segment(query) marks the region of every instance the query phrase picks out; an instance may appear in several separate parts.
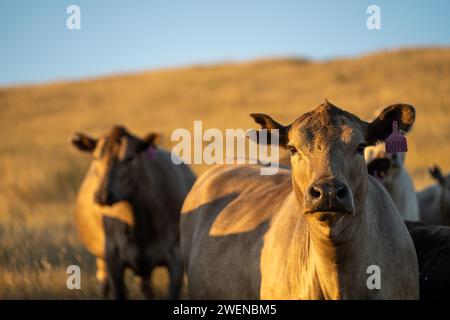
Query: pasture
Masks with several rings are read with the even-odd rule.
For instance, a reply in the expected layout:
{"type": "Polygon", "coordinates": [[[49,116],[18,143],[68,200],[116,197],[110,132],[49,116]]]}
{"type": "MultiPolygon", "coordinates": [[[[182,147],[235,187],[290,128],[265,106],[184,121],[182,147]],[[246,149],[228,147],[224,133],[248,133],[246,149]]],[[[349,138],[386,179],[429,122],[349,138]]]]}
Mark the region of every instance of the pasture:
{"type": "MultiPolygon", "coordinates": [[[[365,119],[370,118],[375,111],[393,103],[404,102],[416,106],[417,120],[408,138],[409,150],[406,160],[406,166],[414,180],[417,190],[433,182],[426,169],[434,164],[439,164],[446,174],[450,169],[450,48],[423,48],[377,53],[359,57],[319,62],[300,59],[275,59],[205,66],[197,66],[106,77],[96,79],[0,89],[0,298],[76,299],[100,298],[95,277],[95,260],[81,245],[76,232],[73,215],[76,194],[90,161],[89,156],[74,149],[68,142],[74,130],[97,136],[114,124],[123,124],[139,136],[155,130],[163,134],[163,147],[171,148],[170,135],[176,127],[192,130],[194,120],[202,120],[204,128],[247,128],[256,127],[249,115],[252,111],[266,113],[285,124],[323,102],[326,98],[336,105],[365,119]],[[82,290],[67,290],[65,269],[72,264],[80,265],[82,274],[82,290]]],[[[158,270],[154,275],[157,295],[162,296],[168,280],[164,270],[158,270]]],[[[197,165],[192,167],[198,176],[206,169],[206,165],[197,165]]],[[[133,286],[131,297],[140,298],[138,286],[133,286]]],[[[130,285],[136,280],[128,273],[127,281],[130,285]]]]}

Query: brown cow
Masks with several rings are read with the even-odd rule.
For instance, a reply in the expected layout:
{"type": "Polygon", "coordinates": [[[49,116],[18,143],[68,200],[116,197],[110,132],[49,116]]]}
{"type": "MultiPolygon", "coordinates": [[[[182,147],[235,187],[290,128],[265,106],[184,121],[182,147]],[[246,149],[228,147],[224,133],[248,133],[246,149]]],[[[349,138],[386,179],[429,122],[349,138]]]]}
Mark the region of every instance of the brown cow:
{"type": "Polygon", "coordinates": [[[170,278],[169,298],[174,299],[178,298],[182,283],[183,270],[180,256],[179,241],[179,215],[184,198],[195,180],[193,173],[186,165],[176,165],[172,163],[170,153],[162,149],[156,147],[157,134],[150,134],[144,139],[137,138],[121,126],[114,126],[109,132],[99,139],[95,139],[80,133],[74,135],[72,142],[78,149],[91,153],[93,160],[80,189],[77,199],[76,217],[77,227],[83,243],[92,254],[97,257],[97,278],[104,283],[104,295],[119,299],[126,298],[123,276],[125,268],[130,268],[141,277],[143,294],[150,299],[153,295],[150,280],[153,267],[162,265],[168,267],[170,278]]]}
{"type": "Polygon", "coordinates": [[[421,220],[427,223],[450,226],[450,174],[444,177],[439,167],[435,166],[429,170],[430,174],[437,182],[437,183],[417,193],[418,203],[419,201],[421,220]]]}
{"type": "Polygon", "coordinates": [[[181,247],[184,264],[187,268],[190,297],[202,299],[417,299],[419,295],[417,258],[410,235],[392,200],[380,183],[368,175],[364,157],[364,147],[384,139],[390,134],[392,121],[397,120],[401,129],[406,129],[414,123],[415,113],[413,106],[401,104],[388,107],[373,121],[369,124],[327,102],[303,115],[288,126],[282,126],[267,115],[252,114],[253,118],[266,129],[279,129],[281,143],[292,151],[292,171],[280,169],[279,173],[271,176],[261,176],[259,166],[220,166],[212,168],[199,178],[189,193],[183,206],[181,220],[181,247]],[[369,286],[369,271],[380,267],[381,287],[369,286]]]}

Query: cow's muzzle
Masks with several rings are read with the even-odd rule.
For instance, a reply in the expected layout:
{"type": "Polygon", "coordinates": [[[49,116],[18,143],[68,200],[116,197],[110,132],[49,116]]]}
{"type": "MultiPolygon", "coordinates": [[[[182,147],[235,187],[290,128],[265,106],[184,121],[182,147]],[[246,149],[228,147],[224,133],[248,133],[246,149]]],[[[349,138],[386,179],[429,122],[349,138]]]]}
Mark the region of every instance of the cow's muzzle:
{"type": "Polygon", "coordinates": [[[323,178],[316,181],[307,188],[304,197],[304,214],[313,214],[318,220],[323,221],[332,220],[346,214],[354,214],[354,208],[352,196],[350,190],[347,185],[334,178],[323,178]]]}

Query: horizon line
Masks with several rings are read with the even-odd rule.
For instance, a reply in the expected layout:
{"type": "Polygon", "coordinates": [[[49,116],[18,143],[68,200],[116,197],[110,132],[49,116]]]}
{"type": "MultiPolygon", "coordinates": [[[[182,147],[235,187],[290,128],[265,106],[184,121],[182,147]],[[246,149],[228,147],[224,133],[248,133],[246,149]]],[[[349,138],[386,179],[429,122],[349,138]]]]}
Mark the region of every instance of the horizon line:
{"type": "Polygon", "coordinates": [[[34,87],[64,84],[88,82],[117,77],[134,76],[147,73],[153,73],[200,68],[209,68],[221,66],[234,65],[234,66],[255,63],[261,63],[271,61],[281,61],[285,60],[300,61],[308,63],[315,63],[313,62],[324,63],[334,61],[341,61],[366,58],[374,55],[383,54],[390,54],[411,51],[434,50],[450,50],[450,45],[414,45],[410,46],[404,46],[389,48],[389,47],[356,54],[338,55],[331,57],[315,58],[304,55],[284,55],[258,56],[253,58],[239,59],[220,59],[203,62],[197,62],[154,67],[148,67],[112,72],[99,73],[80,77],[74,76],[56,78],[40,81],[23,81],[4,84],[0,83],[0,91],[34,87]]]}

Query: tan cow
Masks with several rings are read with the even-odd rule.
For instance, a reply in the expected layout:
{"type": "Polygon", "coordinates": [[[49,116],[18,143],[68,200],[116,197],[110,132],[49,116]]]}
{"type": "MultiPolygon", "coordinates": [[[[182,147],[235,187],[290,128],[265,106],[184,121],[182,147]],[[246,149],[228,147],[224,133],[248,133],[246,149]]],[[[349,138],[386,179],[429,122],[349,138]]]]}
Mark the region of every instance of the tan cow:
{"type": "Polygon", "coordinates": [[[417,196],[419,203],[421,220],[430,224],[450,226],[450,174],[444,177],[439,167],[436,166],[429,170],[430,174],[437,182],[437,183],[418,192],[417,196]]]}
{"type": "Polygon", "coordinates": [[[404,220],[418,221],[420,218],[419,204],[417,200],[416,193],[413,182],[404,165],[405,159],[405,153],[391,154],[386,154],[384,143],[379,143],[375,146],[369,146],[365,151],[365,158],[368,165],[370,174],[378,176],[382,181],[382,183],[392,198],[404,220]]]}
{"type": "Polygon", "coordinates": [[[264,113],[251,115],[263,128],[280,130],[280,142],[291,150],[292,171],[281,169],[277,175],[261,176],[259,166],[220,166],[210,169],[198,179],[189,193],[183,206],[181,220],[181,250],[188,276],[190,298],[200,299],[415,299],[419,298],[417,257],[408,230],[390,197],[380,183],[368,175],[364,158],[365,147],[389,136],[392,121],[397,120],[401,129],[409,128],[416,118],[413,106],[400,104],[387,107],[374,122],[367,123],[327,102],[303,115],[288,126],[282,126],[264,113]],[[379,267],[380,287],[374,287],[369,276],[379,267]]]}
{"type": "Polygon", "coordinates": [[[131,135],[124,127],[114,126],[110,131],[99,139],[94,139],[86,135],[78,133],[72,138],[73,145],[79,149],[92,154],[92,162],[79,191],[77,199],[76,216],[77,227],[83,244],[97,259],[97,277],[104,285],[104,295],[119,299],[126,298],[123,276],[125,268],[131,268],[137,275],[141,276],[143,293],[149,298],[153,298],[150,280],[153,267],[162,265],[168,267],[170,278],[169,298],[173,299],[178,298],[182,282],[183,270],[180,256],[179,241],[179,218],[181,206],[188,191],[196,179],[190,169],[184,165],[176,165],[172,162],[170,153],[162,149],[156,147],[157,134],[150,134],[144,140],[131,135]]]}

